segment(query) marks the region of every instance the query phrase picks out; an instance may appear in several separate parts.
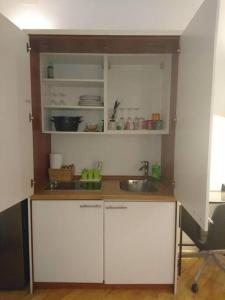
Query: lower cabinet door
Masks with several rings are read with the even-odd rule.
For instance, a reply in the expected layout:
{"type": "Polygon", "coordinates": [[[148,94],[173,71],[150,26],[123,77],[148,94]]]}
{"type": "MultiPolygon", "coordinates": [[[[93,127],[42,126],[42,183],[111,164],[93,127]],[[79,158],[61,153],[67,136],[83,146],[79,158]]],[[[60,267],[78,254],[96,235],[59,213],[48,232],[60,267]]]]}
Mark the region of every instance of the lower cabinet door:
{"type": "Polygon", "coordinates": [[[98,283],[103,282],[103,201],[68,201],[64,200],[56,201],[50,200],[48,201],[32,201],[33,251],[34,282],[77,282],[98,283]]]}
{"type": "Polygon", "coordinates": [[[105,202],[105,229],[104,233],[105,243],[105,266],[104,264],[105,283],[112,284],[174,284],[175,232],[175,203],[166,202],[162,203],[152,202],[120,202],[105,202]]]}

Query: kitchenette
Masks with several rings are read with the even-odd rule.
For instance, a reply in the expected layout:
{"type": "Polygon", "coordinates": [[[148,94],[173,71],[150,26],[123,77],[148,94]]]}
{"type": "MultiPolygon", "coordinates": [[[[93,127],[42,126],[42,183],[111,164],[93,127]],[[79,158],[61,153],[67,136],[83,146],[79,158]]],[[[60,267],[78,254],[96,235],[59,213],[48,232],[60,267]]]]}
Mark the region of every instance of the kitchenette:
{"type": "MultiPolygon", "coordinates": [[[[176,258],[177,205],[173,193],[173,166],[167,163],[174,154],[172,149],[165,150],[164,142],[173,143],[173,117],[175,110],[176,95],[173,93],[177,78],[177,56],[178,38],[160,39],[148,44],[149,38],[141,39],[136,49],[128,45],[126,39],[120,38],[100,37],[92,38],[93,45],[86,50],[90,38],[49,36],[41,37],[30,36],[31,49],[31,65],[36,66],[31,81],[33,96],[33,128],[38,119],[39,133],[34,132],[34,154],[37,150],[36,163],[35,193],[31,198],[30,213],[32,217],[32,246],[33,268],[32,272],[34,287],[42,287],[85,284],[90,286],[125,285],[164,285],[175,289],[176,281],[176,258]],[[62,49],[62,40],[67,38],[70,43],[69,49],[62,49]],[[55,39],[55,48],[46,41],[49,37],[55,39]],[[112,52],[108,47],[120,47],[121,49],[112,52]],[[103,43],[99,47],[99,38],[103,43]],[[41,87],[38,92],[37,83],[41,87]],[[37,145],[42,147],[42,152],[37,145]]],[[[128,38],[133,43],[138,37],[128,38]]]]}
{"type": "Polygon", "coordinates": [[[223,100],[220,95],[225,87],[221,82],[220,54],[222,19],[217,13],[218,8],[213,1],[207,0],[181,35],[93,35],[29,32],[29,36],[0,15],[0,33],[8,38],[2,45],[0,60],[3,69],[8,71],[1,74],[2,92],[1,114],[2,162],[0,211],[8,209],[23,199],[28,199],[30,289],[58,287],[155,286],[165,286],[176,292],[177,280],[179,204],[181,203],[204,230],[208,229],[208,215],[211,137],[213,115],[219,113],[223,100]],[[10,126],[6,126],[9,115],[11,119],[10,126]]]}

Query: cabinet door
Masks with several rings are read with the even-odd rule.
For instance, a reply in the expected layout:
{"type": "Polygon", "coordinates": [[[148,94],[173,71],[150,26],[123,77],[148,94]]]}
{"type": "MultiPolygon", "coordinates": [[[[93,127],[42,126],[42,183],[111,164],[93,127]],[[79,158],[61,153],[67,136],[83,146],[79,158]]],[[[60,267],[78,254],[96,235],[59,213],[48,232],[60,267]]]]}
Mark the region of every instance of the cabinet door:
{"type": "Polygon", "coordinates": [[[85,282],[92,283],[103,282],[103,206],[102,201],[68,201],[33,201],[32,205],[33,239],[33,254],[34,276],[34,282],[85,282]]]}
{"type": "Polygon", "coordinates": [[[182,35],[181,40],[181,50],[179,62],[178,94],[177,111],[176,141],[175,146],[175,192],[176,198],[189,212],[202,228],[207,229],[209,185],[209,180],[210,168],[209,168],[212,119],[213,86],[214,76],[215,52],[215,39],[217,28],[218,0],[206,0],[202,5],[182,35]]]}
{"type": "Polygon", "coordinates": [[[175,203],[138,202],[106,202],[105,205],[105,267],[104,265],[105,282],[109,284],[170,284],[174,283],[174,264],[175,230],[175,203]]]}
{"type": "Polygon", "coordinates": [[[2,38],[0,45],[0,64],[1,68],[0,77],[0,161],[1,168],[0,171],[0,188],[1,192],[0,211],[5,209],[30,196],[33,192],[31,185],[31,180],[33,177],[33,158],[32,125],[29,121],[29,113],[31,113],[30,71],[30,56],[27,47],[28,37],[21,31],[0,14],[0,35],[2,38]]]}

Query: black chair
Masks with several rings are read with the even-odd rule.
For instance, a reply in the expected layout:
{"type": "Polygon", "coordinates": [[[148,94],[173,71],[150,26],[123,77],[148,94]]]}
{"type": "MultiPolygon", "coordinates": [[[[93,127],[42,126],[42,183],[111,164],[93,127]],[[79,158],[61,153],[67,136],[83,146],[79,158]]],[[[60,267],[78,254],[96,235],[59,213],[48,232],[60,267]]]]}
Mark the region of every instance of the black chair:
{"type": "Polygon", "coordinates": [[[198,282],[201,275],[204,270],[210,261],[214,261],[216,265],[224,271],[225,271],[225,261],[223,262],[225,251],[225,204],[219,204],[216,208],[213,214],[212,219],[210,219],[208,231],[204,241],[201,240],[201,230],[199,226],[191,216],[187,212],[185,209],[182,209],[182,214],[181,227],[184,232],[189,236],[200,250],[200,255],[202,255],[204,259],[202,264],[199,268],[195,276],[194,281],[191,288],[194,293],[198,293],[198,282]]]}

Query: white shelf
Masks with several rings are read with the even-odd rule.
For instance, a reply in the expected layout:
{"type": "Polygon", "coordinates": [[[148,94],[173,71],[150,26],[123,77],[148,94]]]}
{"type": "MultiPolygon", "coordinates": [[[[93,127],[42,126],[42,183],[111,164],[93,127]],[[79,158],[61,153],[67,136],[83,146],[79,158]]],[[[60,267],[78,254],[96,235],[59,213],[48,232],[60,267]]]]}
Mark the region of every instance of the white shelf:
{"type": "Polygon", "coordinates": [[[82,131],[83,132],[79,131],[73,131],[69,132],[65,131],[44,131],[44,133],[51,134],[56,134],[63,135],[61,134],[72,135],[102,135],[106,133],[104,132],[90,132],[92,131],[88,132],[82,131]]]}
{"type": "Polygon", "coordinates": [[[45,78],[41,80],[43,81],[42,82],[49,85],[54,85],[59,84],[62,86],[71,86],[90,87],[103,87],[104,83],[104,80],[102,79],[74,79],[70,78],[66,79],[60,78],[48,79],[50,78],[45,78]]]}
{"type": "Polygon", "coordinates": [[[58,105],[45,105],[44,108],[47,109],[57,109],[61,110],[60,109],[64,110],[68,109],[69,110],[103,110],[104,108],[104,106],[74,106],[58,105]]]}
{"type": "Polygon", "coordinates": [[[159,135],[168,134],[168,131],[166,130],[107,130],[109,131],[99,132],[84,132],[74,131],[70,132],[62,131],[44,131],[44,133],[53,134],[63,134],[82,135],[159,135]]]}
{"type": "Polygon", "coordinates": [[[105,131],[107,134],[118,135],[157,135],[168,134],[168,131],[166,130],[109,130],[105,131]]]}

